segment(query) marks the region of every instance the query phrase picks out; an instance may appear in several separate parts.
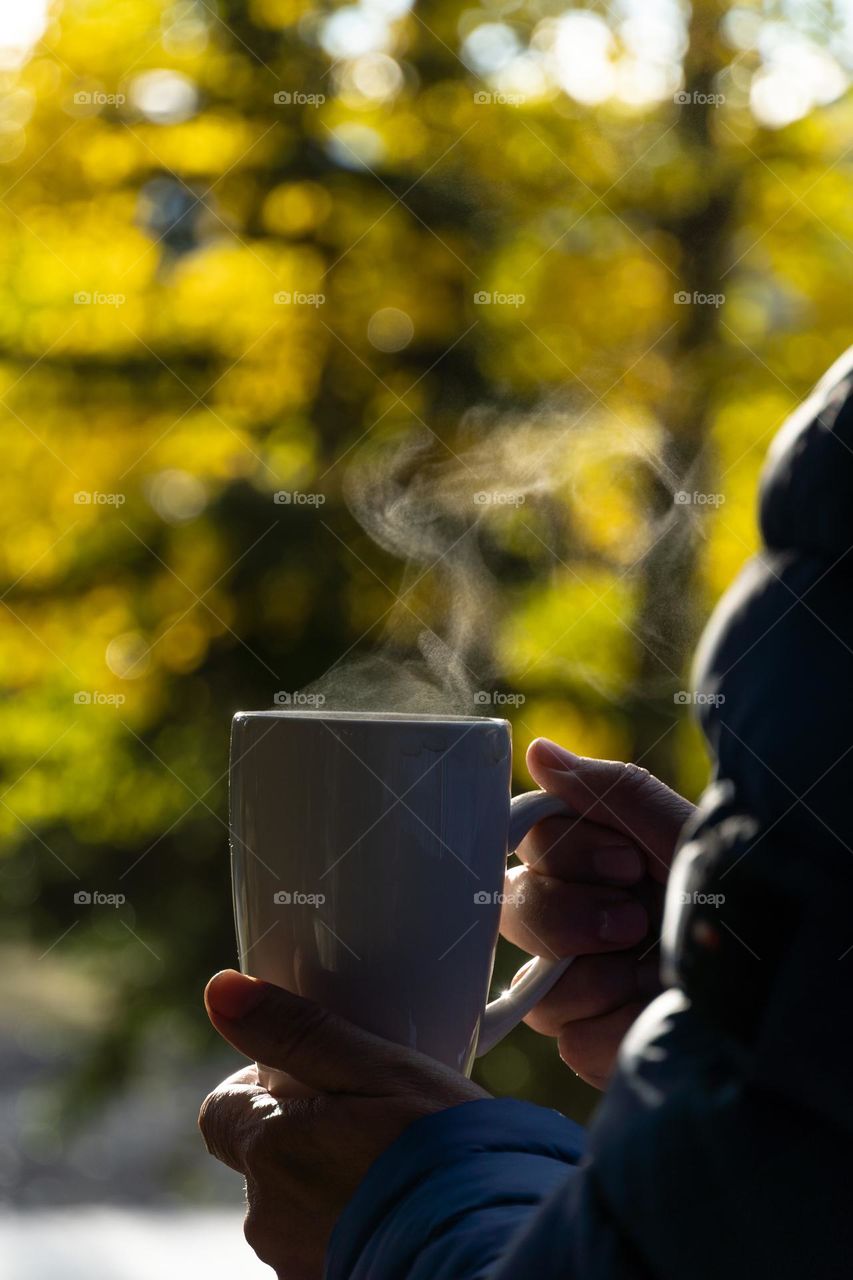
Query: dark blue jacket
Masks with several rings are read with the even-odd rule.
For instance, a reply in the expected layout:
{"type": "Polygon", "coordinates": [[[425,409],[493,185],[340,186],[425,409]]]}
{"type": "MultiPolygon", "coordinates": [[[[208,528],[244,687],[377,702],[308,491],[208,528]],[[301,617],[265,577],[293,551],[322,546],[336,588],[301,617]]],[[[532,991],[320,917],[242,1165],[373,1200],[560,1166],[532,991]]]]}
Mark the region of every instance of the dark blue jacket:
{"type": "Polygon", "coordinates": [[[853,681],[853,355],[847,352],[776,438],[762,484],[761,519],[764,547],[725,597],[706,631],[696,667],[704,729],[716,761],[715,777],[681,845],[668,888],[664,935],[665,972],[671,986],[634,1024],[621,1049],[618,1070],[588,1135],[556,1112],[511,1100],[478,1100],[418,1121],[373,1166],[336,1227],[327,1259],[327,1280],[847,1280],[853,1275],[853,681]]]}

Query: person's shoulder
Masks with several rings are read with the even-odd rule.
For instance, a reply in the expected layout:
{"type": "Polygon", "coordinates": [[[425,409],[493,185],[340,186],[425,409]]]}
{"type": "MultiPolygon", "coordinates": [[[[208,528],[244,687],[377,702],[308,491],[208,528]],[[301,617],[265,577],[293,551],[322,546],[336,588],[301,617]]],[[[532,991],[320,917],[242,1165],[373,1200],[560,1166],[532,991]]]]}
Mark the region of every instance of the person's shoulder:
{"type": "Polygon", "coordinates": [[[774,550],[789,550],[836,559],[853,544],[853,346],[834,363],[803,403],[790,415],[769,448],[761,483],[760,520],[765,545],[774,550]]]}

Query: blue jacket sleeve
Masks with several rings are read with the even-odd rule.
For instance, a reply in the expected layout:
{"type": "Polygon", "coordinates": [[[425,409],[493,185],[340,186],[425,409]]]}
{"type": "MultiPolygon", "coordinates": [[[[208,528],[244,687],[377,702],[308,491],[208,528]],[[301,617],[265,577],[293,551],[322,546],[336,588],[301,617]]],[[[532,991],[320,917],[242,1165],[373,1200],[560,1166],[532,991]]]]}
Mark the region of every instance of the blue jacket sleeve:
{"type": "Polygon", "coordinates": [[[685,1280],[748,1280],[773,1274],[774,1280],[849,1280],[853,1250],[853,1216],[849,1211],[849,1171],[853,1163],[853,1129],[743,1076],[741,1054],[696,1014],[683,994],[674,989],[660,996],[637,1020],[622,1046],[619,1067],[588,1134],[555,1112],[511,1100],[476,1100],[415,1122],[373,1166],[336,1226],[328,1254],[326,1280],[685,1280]]]}
{"type": "Polygon", "coordinates": [[[541,1206],[572,1177],[582,1150],[583,1130],[558,1113],[511,1099],[485,1099],[466,1103],[415,1122],[373,1165],[335,1228],[327,1258],[326,1280],[482,1280],[493,1273],[497,1260],[506,1253],[508,1242],[536,1216],[541,1206]]]}

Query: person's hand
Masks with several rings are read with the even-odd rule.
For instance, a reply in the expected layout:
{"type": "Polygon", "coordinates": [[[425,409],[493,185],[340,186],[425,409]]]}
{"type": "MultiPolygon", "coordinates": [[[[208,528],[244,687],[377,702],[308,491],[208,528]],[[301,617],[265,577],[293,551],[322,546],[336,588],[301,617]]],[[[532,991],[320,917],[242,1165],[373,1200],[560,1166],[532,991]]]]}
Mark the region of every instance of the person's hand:
{"type": "Polygon", "coordinates": [[[464,1077],[418,1053],[387,1042],[278,987],[226,969],[211,979],[204,994],[209,1018],[219,1034],[248,1057],[285,1072],[305,1087],[300,1098],[277,1098],[260,1085],[254,1064],[232,1075],[203,1101],[198,1121],[209,1152],[245,1176],[247,1192],[246,1238],[259,1257],[274,1269],[281,1280],[320,1280],[327,1242],[334,1223],[374,1160],[417,1118],[488,1094],[464,1077]]]}
{"type": "Polygon", "coordinates": [[[528,770],[541,788],[562,798],[578,818],[551,817],[535,825],[517,852],[523,865],[510,869],[500,931],[508,940],[534,955],[578,957],[557,984],[524,1020],[535,1030],[557,1038],[562,1059],[589,1083],[603,1089],[611,1072],[620,1041],[640,1010],[660,990],[658,949],[665,884],[680,832],[694,806],[643,769],[631,764],[580,757],[542,738],[532,743],[527,755],[528,770]]]}

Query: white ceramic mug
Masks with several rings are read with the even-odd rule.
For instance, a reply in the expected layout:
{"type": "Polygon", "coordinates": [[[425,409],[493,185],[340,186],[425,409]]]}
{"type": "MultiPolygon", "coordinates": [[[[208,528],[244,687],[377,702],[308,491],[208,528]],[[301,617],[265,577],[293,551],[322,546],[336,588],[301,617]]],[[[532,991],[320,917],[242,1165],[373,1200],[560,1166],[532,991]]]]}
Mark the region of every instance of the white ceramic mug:
{"type": "Polygon", "coordinates": [[[504,891],[506,860],[535,822],[567,809],[558,799],[540,791],[510,799],[511,733],[508,721],[489,718],[278,710],[237,713],[232,722],[230,789],[232,879],[240,965],[244,971],[312,999],[381,1036],[419,1050],[462,1072],[513,1028],[566,970],[572,958],[538,958],[513,988],[487,1004],[504,891]]]}

